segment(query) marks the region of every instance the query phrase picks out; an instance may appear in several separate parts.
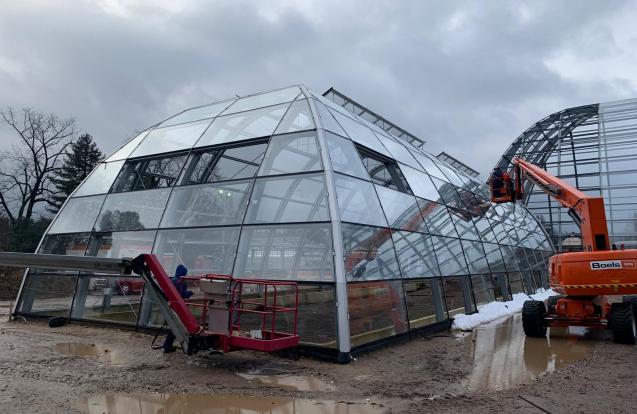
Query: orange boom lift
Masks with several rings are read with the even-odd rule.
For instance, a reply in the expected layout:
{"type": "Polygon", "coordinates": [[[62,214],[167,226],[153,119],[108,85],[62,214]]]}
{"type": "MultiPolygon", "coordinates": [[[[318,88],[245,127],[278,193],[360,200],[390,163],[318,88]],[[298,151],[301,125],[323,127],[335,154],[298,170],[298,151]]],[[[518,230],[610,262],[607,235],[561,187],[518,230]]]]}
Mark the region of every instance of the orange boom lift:
{"type": "Polygon", "coordinates": [[[611,296],[637,294],[637,249],[625,250],[610,246],[603,198],[589,196],[538,167],[519,158],[514,158],[512,175],[496,168],[489,179],[491,199],[494,203],[514,202],[523,198],[523,185],[526,178],[569,210],[569,214],[580,227],[584,251],[557,254],[551,257],[549,263],[550,286],[561,295],[549,297],[547,304],[541,301],[529,300],[523,304],[523,325],[526,336],[545,337],[548,326],[582,326],[593,328],[612,330],[613,340],[618,343],[634,344],[637,336],[635,318],[637,311],[637,298],[624,297],[622,302],[618,302],[611,296]]]}

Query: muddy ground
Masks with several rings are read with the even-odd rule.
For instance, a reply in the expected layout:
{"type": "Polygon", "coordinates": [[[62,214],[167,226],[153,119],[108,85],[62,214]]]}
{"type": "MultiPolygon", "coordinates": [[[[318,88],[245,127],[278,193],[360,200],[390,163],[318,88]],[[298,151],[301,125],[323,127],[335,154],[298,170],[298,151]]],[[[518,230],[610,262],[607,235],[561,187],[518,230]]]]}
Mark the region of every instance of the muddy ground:
{"type": "Polygon", "coordinates": [[[358,413],[363,412],[451,413],[466,412],[576,413],[581,412],[635,412],[637,389],[637,347],[612,344],[607,338],[580,333],[551,341],[550,347],[544,342],[525,342],[517,318],[510,318],[471,334],[460,335],[447,332],[388,347],[359,357],[347,366],[302,357],[299,361],[249,352],[188,357],[180,353],[166,354],[149,349],[151,336],[130,331],[74,324],[52,329],[42,322],[7,322],[7,308],[1,306],[0,340],[0,412],[106,412],[246,412],[235,409],[237,397],[252,412],[272,412],[263,403],[274,407],[282,401],[295,402],[280,412],[358,413]],[[150,410],[142,410],[143,403],[160,398],[156,393],[179,394],[169,408],[165,399],[150,410]],[[214,410],[205,402],[195,403],[200,394],[221,395],[214,410]],[[129,396],[135,405],[117,405],[111,396],[129,396]],[[337,406],[301,404],[311,399],[336,402],[337,406]]]}

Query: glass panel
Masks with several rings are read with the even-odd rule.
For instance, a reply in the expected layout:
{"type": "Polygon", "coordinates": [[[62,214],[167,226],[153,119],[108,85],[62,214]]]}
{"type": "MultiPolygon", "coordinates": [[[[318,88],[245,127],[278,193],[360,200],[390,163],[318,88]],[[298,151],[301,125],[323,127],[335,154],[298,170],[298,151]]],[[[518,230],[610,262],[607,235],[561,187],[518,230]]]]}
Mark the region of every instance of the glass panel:
{"type": "Polygon", "coordinates": [[[401,333],[406,332],[408,328],[402,285],[400,281],[384,281],[382,282],[352,283],[347,284],[350,333],[352,346],[357,346],[401,333]]]}
{"type": "Polygon", "coordinates": [[[233,275],[240,278],[297,280],[334,281],[333,268],[332,241],[329,224],[295,224],[293,225],[265,226],[247,226],[243,227],[233,275]]]}
{"type": "Polygon", "coordinates": [[[174,184],[185,162],[186,156],[182,155],[172,156],[157,158],[127,161],[113,186],[112,192],[124,192],[169,187],[174,184]]]}
{"type": "Polygon", "coordinates": [[[220,228],[185,229],[181,230],[162,230],[158,232],[157,237],[153,251],[157,256],[163,267],[171,276],[179,264],[185,265],[191,275],[201,275],[210,273],[219,274],[231,274],[235,254],[239,238],[239,227],[225,227],[220,228]]]}
{"type": "Polygon", "coordinates": [[[91,275],[85,274],[79,276],[75,297],[73,304],[72,318],[79,319],[105,321],[131,325],[137,324],[143,281],[140,277],[114,277],[110,275],[91,275]]]}
{"type": "Polygon", "coordinates": [[[467,277],[461,277],[457,278],[442,278],[447,307],[450,318],[461,313],[470,314],[476,311],[475,305],[473,302],[472,293],[469,280],[467,277]]]}
{"type": "Polygon", "coordinates": [[[443,276],[457,275],[469,273],[465,260],[460,241],[456,239],[446,237],[434,236],[432,240],[440,268],[441,274],[443,276]]]}
{"type": "Polygon", "coordinates": [[[326,131],[324,133],[333,170],[339,172],[369,180],[369,176],[361,161],[360,157],[352,142],[326,131]]]}
{"type": "Polygon", "coordinates": [[[136,157],[165,152],[178,151],[176,150],[190,149],[210,124],[210,120],[205,120],[196,122],[155,129],[151,131],[141,144],[137,147],[132,156],[136,157]]]}
{"type": "Polygon", "coordinates": [[[390,230],[386,228],[380,228],[350,224],[342,223],[342,230],[346,279],[352,281],[386,279],[397,279],[401,277],[391,236],[390,230]]]}
{"type": "Polygon", "coordinates": [[[195,184],[218,181],[231,180],[253,177],[257,172],[262,160],[268,144],[264,142],[255,144],[231,148],[219,148],[195,152],[190,156],[184,177],[180,181],[181,185],[188,184],[195,184]]]}
{"type": "Polygon", "coordinates": [[[444,178],[444,175],[437,166],[437,165],[433,163],[430,158],[423,154],[417,151],[412,151],[412,155],[416,158],[423,168],[425,172],[429,174],[440,178],[444,178]]]}
{"type": "Polygon", "coordinates": [[[487,243],[483,243],[487,260],[493,273],[502,272],[506,272],[506,267],[505,267],[503,258],[501,254],[499,246],[497,244],[487,243]]]}
{"type": "Polygon", "coordinates": [[[218,115],[226,108],[234,102],[233,100],[229,100],[220,102],[209,105],[193,108],[182,112],[162,122],[158,127],[163,127],[205,119],[212,118],[218,115]]]}
{"type": "Polygon", "coordinates": [[[422,218],[419,207],[414,196],[396,191],[380,186],[375,186],[384,212],[391,228],[401,229],[406,230],[427,232],[428,230],[422,218]]]}
{"type": "Polygon", "coordinates": [[[430,200],[435,201],[439,199],[439,195],[432,183],[428,175],[412,168],[405,166],[401,166],[401,169],[410,187],[415,195],[430,200]]]}
{"type": "Polygon", "coordinates": [[[315,127],[311,111],[310,110],[307,99],[294,101],[291,105],[275,132],[275,134],[281,134],[305,130],[314,129],[315,127]]]}
{"type": "Polygon", "coordinates": [[[291,87],[274,91],[260,94],[243,97],[237,101],[224,112],[224,115],[273,105],[294,100],[301,92],[297,86],[291,87]]]}
{"type": "Polygon", "coordinates": [[[77,272],[67,272],[52,270],[39,270],[30,270],[21,292],[20,303],[18,307],[20,313],[27,314],[40,314],[48,316],[61,316],[68,317],[69,315],[77,280],[77,272]]]}
{"type": "Polygon", "coordinates": [[[298,134],[272,137],[267,151],[259,172],[260,176],[319,170],[323,169],[320,157],[320,152],[316,136],[314,132],[298,134]]]}
{"type": "Polygon", "coordinates": [[[335,289],[333,285],[317,285],[299,284],[299,294],[302,299],[299,304],[298,327],[299,336],[302,344],[324,347],[336,348],[336,310],[335,289]]]}
{"type": "Polygon", "coordinates": [[[341,136],[347,137],[347,135],[340,125],[336,122],[334,118],[325,106],[319,101],[315,100],[314,102],[316,106],[320,120],[321,126],[325,129],[333,132],[341,136]]]}
{"type": "Polygon", "coordinates": [[[467,263],[468,263],[470,273],[477,274],[490,273],[490,269],[486,259],[484,250],[482,243],[473,241],[462,240],[462,245],[467,263]]]}
{"type": "Polygon", "coordinates": [[[88,244],[90,233],[50,235],[46,235],[37,253],[42,254],[51,254],[75,256],[84,256],[86,248],[88,244]]]}
{"type": "Polygon", "coordinates": [[[523,283],[522,282],[522,278],[520,273],[518,272],[514,272],[516,273],[509,273],[508,276],[509,286],[512,294],[525,292],[523,283]]]}
{"type": "Polygon", "coordinates": [[[105,160],[107,162],[125,159],[129,157],[130,155],[137,147],[151,130],[146,130],[130,140],[105,160]]]}
{"type": "Polygon", "coordinates": [[[239,182],[231,183],[182,187],[175,188],[170,197],[160,227],[194,227],[220,225],[241,224],[249,198],[252,182],[239,182]]]}
{"type": "Polygon", "coordinates": [[[361,158],[361,160],[371,179],[374,183],[382,186],[407,193],[412,193],[397,163],[393,160],[378,156],[366,150],[358,148],[361,158]]]}
{"type": "Polygon", "coordinates": [[[358,122],[353,120],[347,116],[345,116],[336,111],[330,109],[330,112],[335,118],[351,139],[365,147],[387,156],[391,156],[385,147],[381,143],[375,134],[370,129],[358,122]]]}
{"type": "Polygon", "coordinates": [[[86,255],[88,256],[112,258],[136,257],[141,254],[146,254],[151,252],[152,246],[156,231],[135,231],[133,232],[123,232],[96,234],[92,236],[86,255]]]}
{"type": "Polygon", "coordinates": [[[423,200],[418,198],[417,201],[420,206],[421,215],[422,215],[429,233],[446,236],[456,237],[458,236],[446,206],[432,202],[427,200],[423,200]]]}
{"type": "Polygon", "coordinates": [[[70,199],[56,217],[51,227],[48,232],[49,234],[60,233],[68,233],[90,231],[92,230],[101,207],[106,196],[102,195],[100,196],[94,196],[70,199]]]}
{"type": "Polygon", "coordinates": [[[140,230],[158,227],[165,206],[170,192],[169,188],[157,190],[138,192],[133,195],[126,193],[108,195],[96,224],[97,231],[115,231],[140,230]]]}
{"type": "Polygon", "coordinates": [[[410,325],[411,330],[421,327],[433,324],[447,319],[446,305],[444,300],[441,279],[435,278],[433,279],[411,280],[403,282],[410,325]]]}
{"type": "Polygon", "coordinates": [[[460,238],[472,240],[480,240],[479,236],[471,218],[470,214],[464,210],[456,209],[448,207],[450,215],[460,238]]]}
{"type": "Polygon", "coordinates": [[[388,149],[392,156],[395,160],[401,162],[419,170],[423,169],[420,165],[407,149],[400,143],[388,138],[383,137],[379,137],[384,146],[388,149]]]}
{"type": "Polygon", "coordinates": [[[459,197],[455,187],[451,184],[431,176],[431,179],[437,189],[440,196],[445,204],[453,206],[459,206],[459,197]]]}
{"type": "Polygon", "coordinates": [[[115,180],[124,163],[123,159],[122,161],[107,163],[100,163],[82,183],[73,194],[74,197],[107,193],[115,180]]]}
{"type": "Polygon", "coordinates": [[[437,263],[430,236],[424,234],[401,231],[393,231],[392,234],[394,245],[397,253],[401,271],[404,278],[412,278],[438,276],[440,275],[440,270],[437,263]]]}
{"type": "Polygon", "coordinates": [[[487,274],[483,274],[479,275],[471,276],[471,280],[472,284],[474,297],[478,306],[484,304],[491,302],[495,300],[495,291],[491,277],[491,275],[487,274]]]}
{"type": "Polygon", "coordinates": [[[291,177],[287,176],[267,179],[257,179],[253,190],[250,204],[246,218],[245,223],[270,223],[324,221],[329,221],[325,180],[322,174],[313,174],[291,177]]]}
{"type": "Polygon", "coordinates": [[[347,221],[351,222],[375,225],[386,227],[387,223],[374,189],[374,186],[369,182],[345,176],[339,174],[335,174],[335,182],[336,192],[339,208],[341,221],[347,221]]]}
{"type": "Polygon", "coordinates": [[[195,146],[200,147],[225,143],[272,135],[287,109],[288,104],[284,104],[235,114],[218,117],[214,120],[208,129],[195,146]]]}

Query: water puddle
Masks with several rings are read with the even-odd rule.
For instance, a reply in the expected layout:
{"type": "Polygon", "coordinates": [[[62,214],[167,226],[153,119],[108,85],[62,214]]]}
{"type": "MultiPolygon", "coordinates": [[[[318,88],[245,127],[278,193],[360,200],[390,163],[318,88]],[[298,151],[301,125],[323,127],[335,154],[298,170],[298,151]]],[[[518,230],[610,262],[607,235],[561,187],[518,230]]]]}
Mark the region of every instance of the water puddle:
{"type": "Polygon", "coordinates": [[[81,413],[96,414],[128,413],[135,414],[161,414],[165,413],[198,414],[246,414],[251,413],[286,414],[349,414],[382,413],[386,411],[376,404],[357,402],[341,402],[321,400],[299,399],[268,397],[252,397],[235,395],[176,394],[103,394],[83,397],[78,403],[77,407],[81,413]]]}
{"type": "Polygon", "coordinates": [[[473,344],[473,370],[467,381],[467,389],[474,391],[487,389],[498,390],[512,388],[529,382],[542,373],[553,371],[574,362],[585,358],[592,350],[596,341],[605,338],[606,332],[579,327],[561,328],[550,328],[546,338],[529,338],[524,335],[520,313],[513,316],[477,328],[470,334],[459,339],[462,340],[471,340],[473,344]]]}
{"type": "Polygon", "coordinates": [[[120,353],[98,344],[88,343],[58,343],[55,347],[56,351],[66,355],[84,357],[93,357],[98,359],[102,363],[106,365],[120,365],[126,363],[127,359],[120,353]]]}
{"type": "Polygon", "coordinates": [[[256,381],[265,385],[270,385],[285,389],[299,391],[336,391],[335,385],[315,377],[300,376],[294,375],[258,375],[239,373],[237,375],[249,381],[256,381]]]}

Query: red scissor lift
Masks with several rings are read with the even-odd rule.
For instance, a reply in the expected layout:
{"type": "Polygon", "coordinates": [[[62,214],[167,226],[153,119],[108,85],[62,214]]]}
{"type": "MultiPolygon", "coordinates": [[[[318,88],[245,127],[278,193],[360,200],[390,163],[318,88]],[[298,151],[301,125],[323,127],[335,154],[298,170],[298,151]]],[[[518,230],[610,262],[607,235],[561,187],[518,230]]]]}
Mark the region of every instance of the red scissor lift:
{"type": "Polygon", "coordinates": [[[298,346],[299,340],[297,329],[299,295],[297,282],[243,279],[234,278],[228,275],[208,274],[202,277],[190,276],[182,278],[202,289],[203,297],[185,301],[191,307],[199,310],[199,323],[202,331],[220,337],[217,345],[224,353],[242,349],[248,349],[266,352],[272,352],[298,346]],[[249,315],[260,321],[258,330],[242,331],[242,317],[249,315]],[[292,326],[285,329],[277,328],[277,316],[283,316],[290,313],[292,317],[292,326]],[[287,298],[294,296],[290,306],[284,306],[279,303],[283,292],[287,298]]]}

